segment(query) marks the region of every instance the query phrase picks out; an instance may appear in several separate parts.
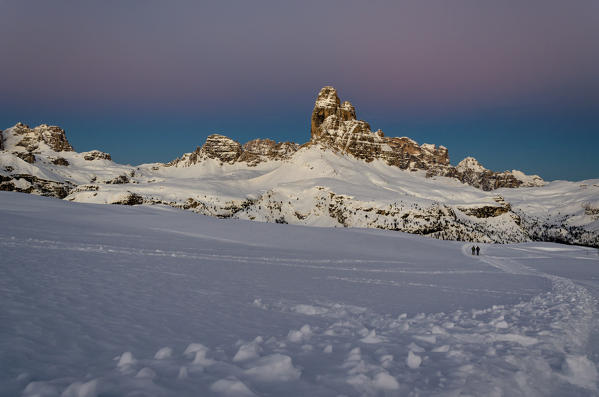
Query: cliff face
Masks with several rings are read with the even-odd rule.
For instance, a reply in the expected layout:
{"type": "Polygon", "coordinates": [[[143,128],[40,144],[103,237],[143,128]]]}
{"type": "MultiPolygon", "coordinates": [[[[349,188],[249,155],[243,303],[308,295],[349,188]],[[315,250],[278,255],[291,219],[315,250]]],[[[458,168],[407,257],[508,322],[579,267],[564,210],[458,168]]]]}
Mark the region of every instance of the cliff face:
{"type": "Polygon", "coordinates": [[[445,147],[426,144],[420,146],[409,138],[385,137],[382,131],[372,132],[369,123],[357,119],[354,106],[347,100],[341,104],[334,87],[325,87],[319,92],[311,118],[311,142],[348,154],[360,159],[370,162],[376,159],[382,159],[389,165],[398,167],[402,169],[416,170],[418,169],[427,170],[434,167],[449,165],[448,151],[445,147]]]}
{"type": "Polygon", "coordinates": [[[238,160],[246,163],[251,166],[256,165],[264,161],[289,159],[299,148],[298,144],[291,142],[280,142],[278,143],[269,139],[255,139],[244,144],[242,148],[242,153],[238,160]]]}

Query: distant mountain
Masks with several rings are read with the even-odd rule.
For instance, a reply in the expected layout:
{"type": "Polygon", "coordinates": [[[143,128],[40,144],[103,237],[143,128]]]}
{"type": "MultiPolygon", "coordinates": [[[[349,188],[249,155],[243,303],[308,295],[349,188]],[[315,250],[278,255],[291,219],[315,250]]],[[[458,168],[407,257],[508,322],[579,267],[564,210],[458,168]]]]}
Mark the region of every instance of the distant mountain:
{"type": "Polygon", "coordinates": [[[260,221],[325,226],[361,227],[397,230],[444,239],[490,242],[513,242],[541,240],[599,246],[599,180],[576,182],[559,181],[548,183],[537,176],[528,176],[519,171],[494,172],[485,168],[474,158],[468,157],[454,167],[450,163],[446,147],[429,144],[420,145],[406,137],[386,137],[381,130],[372,132],[368,123],[357,119],[355,108],[348,102],[341,102],[334,88],[325,86],[318,94],[311,119],[311,140],[304,144],[258,139],[242,144],[222,135],[209,135],[204,145],[166,164],[158,163],[131,166],[114,163],[109,154],[98,151],[77,153],[69,143],[63,130],[54,126],[41,125],[32,129],[21,123],[0,132],[0,190],[16,191],[57,197],[72,201],[115,204],[163,204],[221,218],[230,217],[260,221]]]}
{"type": "Polygon", "coordinates": [[[470,157],[461,162],[457,167],[451,167],[447,148],[430,144],[419,145],[408,137],[386,137],[381,130],[372,132],[368,123],[357,119],[355,109],[349,101],[341,103],[336,91],[333,87],[328,86],[321,89],[316,100],[311,119],[311,141],[302,146],[288,142],[279,143],[266,139],[257,139],[242,145],[227,137],[220,135],[210,135],[204,145],[168,164],[176,166],[188,166],[196,164],[207,159],[216,159],[229,164],[243,162],[252,166],[264,161],[289,159],[300,147],[315,146],[351,156],[365,161],[382,160],[388,165],[411,171],[424,170],[427,177],[436,176],[445,176],[455,178],[465,183],[487,191],[503,187],[541,186],[546,183],[538,176],[528,176],[519,171],[494,172],[486,169],[475,159],[470,157]]]}

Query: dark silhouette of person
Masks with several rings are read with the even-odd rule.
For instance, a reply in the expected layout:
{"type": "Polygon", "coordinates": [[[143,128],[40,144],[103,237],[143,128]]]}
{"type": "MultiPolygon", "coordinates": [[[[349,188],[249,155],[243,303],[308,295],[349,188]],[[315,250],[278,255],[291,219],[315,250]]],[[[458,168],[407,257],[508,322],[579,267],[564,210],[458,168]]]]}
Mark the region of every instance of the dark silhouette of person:
{"type": "Polygon", "coordinates": [[[475,255],[475,246],[472,246],[471,251],[472,251],[472,255],[475,255]]]}
{"type": "Polygon", "coordinates": [[[476,255],[478,256],[480,251],[480,247],[476,246],[476,255]]]}

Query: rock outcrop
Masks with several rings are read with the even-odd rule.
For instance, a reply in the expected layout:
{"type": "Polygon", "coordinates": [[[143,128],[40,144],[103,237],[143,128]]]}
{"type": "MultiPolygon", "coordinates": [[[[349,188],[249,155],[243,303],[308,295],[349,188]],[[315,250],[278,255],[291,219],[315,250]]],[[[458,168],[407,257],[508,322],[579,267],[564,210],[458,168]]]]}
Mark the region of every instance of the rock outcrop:
{"type": "Polygon", "coordinates": [[[217,134],[214,134],[207,137],[206,141],[203,146],[199,147],[198,146],[194,152],[184,154],[183,156],[167,164],[169,166],[190,166],[207,159],[213,159],[218,160],[221,164],[225,163],[232,164],[238,159],[242,152],[242,148],[241,144],[234,140],[225,136],[217,134]]]}
{"type": "Polygon", "coordinates": [[[298,150],[299,146],[298,144],[291,142],[280,142],[278,143],[269,139],[256,139],[245,143],[242,147],[242,153],[238,160],[248,163],[248,165],[252,166],[264,161],[288,159],[298,150]]]}
{"type": "Polygon", "coordinates": [[[139,205],[143,204],[143,197],[139,194],[128,191],[110,203],[110,204],[127,205],[131,206],[135,205],[139,205]]]}
{"type": "Polygon", "coordinates": [[[4,176],[0,174],[0,191],[13,191],[17,192],[38,194],[43,196],[56,197],[62,199],[66,197],[74,186],[68,182],[60,182],[43,179],[32,175],[28,175],[20,174],[8,176],[4,176]]]}
{"type": "Polygon", "coordinates": [[[111,155],[107,153],[99,151],[100,150],[94,150],[90,151],[81,153],[86,161],[101,160],[112,160],[111,155]]]}
{"type": "Polygon", "coordinates": [[[61,157],[60,157],[53,160],[52,159],[52,164],[57,165],[65,166],[69,166],[70,163],[65,159],[61,157]]]}
{"type": "Polygon", "coordinates": [[[24,152],[20,152],[16,151],[18,152],[13,152],[13,154],[22,160],[26,162],[31,164],[35,163],[36,159],[35,155],[31,152],[28,151],[24,152]]]}
{"type": "Polygon", "coordinates": [[[535,175],[531,176],[524,175],[522,172],[514,171],[495,172],[487,169],[480,164],[475,158],[468,157],[463,160],[454,168],[446,170],[443,176],[453,177],[458,179],[463,183],[488,191],[504,187],[510,188],[536,186],[541,186],[545,183],[540,177],[535,175]]]}
{"type": "Polygon", "coordinates": [[[223,135],[213,134],[208,137],[204,145],[200,150],[200,154],[207,158],[215,159],[220,161],[223,163],[233,163],[238,159],[242,152],[241,144],[234,140],[223,135]]]}
{"type": "Polygon", "coordinates": [[[1,138],[2,159],[8,162],[0,171],[0,190],[7,191],[12,191],[64,198],[80,183],[82,178],[88,179],[87,170],[80,174],[76,163],[74,169],[70,160],[75,160],[83,158],[90,160],[98,158],[110,159],[110,155],[99,151],[94,151],[83,153],[76,153],[67,138],[64,130],[60,127],[43,124],[33,128],[23,123],[18,123],[12,127],[2,131],[1,138]],[[14,162],[17,158],[32,165],[28,166],[14,162]]]}
{"type": "Polygon", "coordinates": [[[52,150],[56,152],[67,151],[75,151],[67,139],[64,130],[57,126],[49,126],[45,124],[40,125],[32,129],[28,126],[22,123],[18,123],[9,130],[17,140],[15,147],[22,147],[25,151],[32,152],[39,149],[42,143],[48,146],[52,150]]]}
{"type": "Polygon", "coordinates": [[[169,166],[191,166],[207,159],[214,159],[218,161],[222,164],[232,164],[236,162],[244,162],[250,166],[254,166],[264,161],[273,160],[280,160],[290,158],[298,149],[299,145],[289,142],[285,142],[277,143],[269,139],[258,139],[250,141],[242,146],[239,142],[225,136],[217,134],[213,134],[208,137],[204,145],[198,148],[193,152],[184,154],[183,156],[167,164],[169,166]]]}

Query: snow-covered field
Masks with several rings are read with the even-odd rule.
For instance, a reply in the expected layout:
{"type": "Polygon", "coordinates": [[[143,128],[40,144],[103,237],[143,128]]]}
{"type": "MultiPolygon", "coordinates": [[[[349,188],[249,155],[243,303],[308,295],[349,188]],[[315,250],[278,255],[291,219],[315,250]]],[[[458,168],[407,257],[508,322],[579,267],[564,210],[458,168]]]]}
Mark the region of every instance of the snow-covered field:
{"type": "Polygon", "coordinates": [[[525,243],[509,245],[481,245],[481,257],[470,255],[471,243],[444,241],[384,230],[316,228],[207,217],[162,206],[113,206],[76,203],[18,193],[0,192],[0,394],[4,396],[280,396],[438,395],[515,396],[598,396],[599,330],[596,299],[599,295],[599,255],[596,249],[547,243],[525,243]]]}

